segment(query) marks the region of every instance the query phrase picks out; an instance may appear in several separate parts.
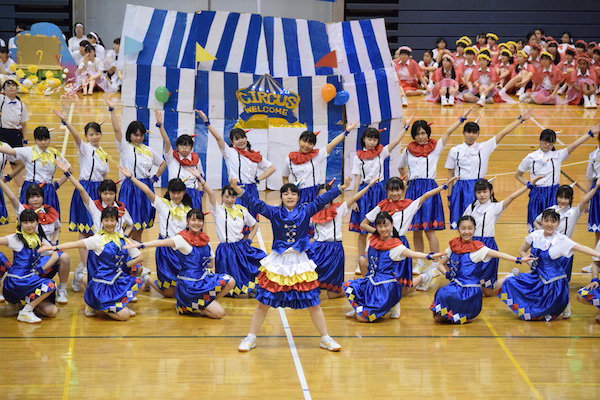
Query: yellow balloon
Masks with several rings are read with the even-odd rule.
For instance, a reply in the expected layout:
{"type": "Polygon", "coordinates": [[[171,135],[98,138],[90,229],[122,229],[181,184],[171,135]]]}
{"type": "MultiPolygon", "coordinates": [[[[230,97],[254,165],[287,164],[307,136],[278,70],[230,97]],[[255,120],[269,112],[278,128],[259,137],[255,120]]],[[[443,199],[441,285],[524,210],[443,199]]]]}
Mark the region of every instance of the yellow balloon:
{"type": "Polygon", "coordinates": [[[38,82],[39,80],[39,79],[37,75],[32,75],[27,79],[30,79],[34,84],[38,82]]]}
{"type": "Polygon", "coordinates": [[[14,63],[10,65],[9,68],[12,72],[16,72],[17,68],[17,64],[15,63],[14,63]]]}
{"type": "Polygon", "coordinates": [[[27,69],[28,69],[28,71],[32,74],[36,74],[38,71],[38,66],[34,65],[29,65],[27,69]]]}
{"type": "Polygon", "coordinates": [[[51,71],[46,71],[45,76],[48,79],[52,79],[54,76],[53,72],[51,71]]]}

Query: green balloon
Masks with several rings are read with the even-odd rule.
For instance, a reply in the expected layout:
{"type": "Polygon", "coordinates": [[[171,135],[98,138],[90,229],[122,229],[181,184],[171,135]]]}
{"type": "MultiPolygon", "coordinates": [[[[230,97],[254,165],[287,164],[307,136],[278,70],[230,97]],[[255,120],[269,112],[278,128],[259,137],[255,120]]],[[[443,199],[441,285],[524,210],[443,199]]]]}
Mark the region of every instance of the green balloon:
{"type": "Polygon", "coordinates": [[[167,88],[163,86],[161,86],[156,88],[155,92],[155,96],[158,101],[162,103],[166,103],[169,100],[170,94],[167,88]]]}

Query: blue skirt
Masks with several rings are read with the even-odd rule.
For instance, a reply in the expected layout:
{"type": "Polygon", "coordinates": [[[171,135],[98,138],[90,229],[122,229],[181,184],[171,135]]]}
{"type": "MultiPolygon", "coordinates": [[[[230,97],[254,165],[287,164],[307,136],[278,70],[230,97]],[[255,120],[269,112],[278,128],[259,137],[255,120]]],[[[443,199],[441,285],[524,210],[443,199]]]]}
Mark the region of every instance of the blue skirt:
{"type": "MultiPolygon", "coordinates": [[[[402,286],[407,287],[413,287],[412,276],[412,268],[413,264],[412,262],[412,258],[406,257],[405,259],[399,262],[398,267],[396,273],[396,279],[402,286]]],[[[405,246],[410,249],[409,243],[406,237],[404,235],[399,238],[405,246]]]]}
{"type": "Polygon", "coordinates": [[[316,241],[310,244],[306,252],[309,258],[317,265],[316,270],[320,284],[320,288],[332,292],[341,293],[343,289],[345,265],[345,255],[343,245],[341,241],[316,241]]]}
{"type": "MultiPolygon", "coordinates": [[[[81,196],[78,190],[74,188],[70,209],[70,215],[69,230],[71,231],[89,234],[93,233],[93,220],[87,208],[83,203],[81,196]]],[[[96,200],[99,198],[98,191],[101,182],[97,182],[85,180],[80,181],[80,182],[92,200],[96,200]]]]}
{"type": "Polygon", "coordinates": [[[259,285],[257,288],[257,293],[256,300],[264,304],[274,308],[283,307],[281,308],[303,309],[314,306],[319,305],[320,301],[319,297],[320,293],[320,289],[318,287],[314,289],[306,291],[291,290],[287,291],[273,292],[263,288],[259,285]]]}
{"type": "Polygon", "coordinates": [[[318,196],[319,186],[320,185],[317,185],[313,186],[300,189],[299,190],[299,200],[298,204],[309,203],[313,202],[316,198],[318,196]]]}
{"type": "Polygon", "coordinates": [[[549,207],[556,204],[556,193],[559,185],[555,185],[553,186],[541,187],[535,186],[530,190],[528,208],[527,221],[529,232],[531,232],[535,229],[533,224],[537,216],[549,207]]]}
{"type": "Polygon", "coordinates": [[[578,294],[588,301],[590,304],[600,309],[600,287],[596,288],[595,290],[591,291],[583,287],[578,292],[578,294]]]}
{"type": "Polygon", "coordinates": [[[351,280],[344,283],[345,290],[345,294],[349,302],[359,316],[366,319],[371,322],[383,316],[390,311],[392,307],[398,303],[401,299],[402,293],[402,286],[396,281],[374,285],[368,276],[355,280],[351,280]]]}
{"type": "Polygon", "coordinates": [[[4,194],[1,188],[0,189],[0,225],[4,225],[9,223],[8,214],[8,212],[6,206],[4,194]]]}
{"type": "Polygon", "coordinates": [[[84,300],[86,304],[95,310],[100,311],[116,313],[126,307],[127,305],[135,296],[142,284],[141,279],[133,276],[121,274],[112,284],[97,282],[92,279],[90,279],[84,294],[84,300]]]}
{"type": "Polygon", "coordinates": [[[448,198],[450,214],[450,223],[451,229],[457,229],[457,220],[461,217],[468,206],[471,205],[476,198],[474,188],[477,179],[464,180],[460,179],[454,183],[451,194],[448,198]]]}
{"type": "Polygon", "coordinates": [[[206,271],[202,278],[198,279],[183,277],[179,277],[176,288],[176,309],[179,314],[188,314],[206,308],[224,288],[232,277],[226,274],[211,273],[206,271]]]}
{"type": "Polygon", "coordinates": [[[560,315],[566,307],[569,302],[568,282],[567,279],[560,279],[545,285],[536,272],[522,273],[515,277],[510,277],[504,281],[499,296],[503,302],[507,304],[522,320],[544,320],[549,321],[560,315]]]}
{"type": "Polygon", "coordinates": [[[202,210],[202,199],[204,192],[197,189],[191,188],[186,188],[186,193],[191,197],[192,201],[192,208],[198,209],[202,210]]]}
{"type": "MultiPolygon", "coordinates": [[[[134,226],[133,225],[133,230],[141,230],[149,228],[153,226],[156,212],[149,199],[131,180],[130,178],[126,178],[122,183],[119,193],[119,199],[125,206],[132,218],[134,226]]],[[[149,177],[145,179],[138,179],[148,186],[154,192],[154,186],[152,181],[149,177]]]]}
{"type": "MultiPolygon", "coordinates": [[[[414,216],[411,224],[409,230],[413,231],[422,230],[445,230],[445,219],[441,196],[436,194],[425,201],[414,216]]],[[[405,197],[412,200],[416,200],[425,193],[438,187],[437,183],[432,179],[416,179],[408,182],[408,186],[405,197]]]]}
{"type": "MultiPolygon", "coordinates": [[[[495,284],[498,279],[498,274],[499,258],[492,258],[487,262],[481,262],[480,278],[480,282],[483,287],[489,288],[493,288],[495,284]]],[[[490,249],[498,251],[498,247],[494,237],[484,237],[474,236],[472,240],[477,240],[482,242],[490,249]]]]}
{"type": "Polygon", "coordinates": [[[0,279],[3,277],[6,272],[10,269],[11,265],[10,261],[7,258],[1,251],[0,254],[0,279]]]}
{"type": "MultiPolygon", "coordinates": [[[[162,289],[167,289],[176,286],[178,281],[177,277],[181,269],[181,266],[175,249],[168,247],[157,247],[155,253],[158,280],[154,282],[162,289]]],[[[159,237],[159,240],[164,238],[159,237]]]]}
{"type": "MultiPolygon", "coordinates": [[[[36,274],[31,275],[23,278],[12,275],[9,270],[4,281],[3,288],[3,295],[8,303],[25,305],[48,292],[54,292],[56,288],[54,281],[48,278],[42,277],[36,274]]],[[[54,302],[55,295],[53,294],[48,297],[50,301],[54,302]]]]}
{"type": "MultiPolygon", "coordinates": [[[[590,208],[588,222],[588,232],[600,232],[600,191],[597,191],[592,198],[590,202],[590,208]]],[[[597,180],[594,178],[592,187],[595,187],[597,180]]]]}
{"type": "MultiPolygon", "coordinates": [[[[57,210],[60,218],[60,203],[54,186],[52,183],[48,183],[43,186],[44,199],[43,203],[51,206],[57,210]]],[[[41,182],[29,181],[24,181],[22,187],[20,196],[20,200],[21,204],[27,204],[26,199],[26,190],[30,185],[35,184],[41,185],[41,182]]]]}
{"type": "Polygon", "coordinates": [[[257,283],[256,278],[259,272],[260,260],[268,255],[260,249],[251,246],[251,240],[242,240],[234,243],[220,243],[216,249],[215,266],[216,273],[229,275],[234,278],[236,285],[232,292],[236,294],[245,294],[254,289],[257,283]]]}
{"type": "Polygon", "coordinates": [[[471,321],[481,312],[482,306],[482,300],[483,296],[481,287],[466,287],[460,286],[457,282],[453,281],[447,285],[438,289],[435,295],[434,300],[430,308],[434,313],[443,317],[452,323],[463,324],[471,321]]]}
{"type": "MultiPolygon", "coordinates": [[[[385,182],[381,181],[370,188],[357,202],[359,208],[359,212],[352,211],[350,219],[349,230],[353,232],[357,232],[361,234],[365,234],[368,233],[360,228],[360,224],[365,218],[367,213],[377,206],[377,204],[386,198],[385,182]]],[[[368,183],[362,183],[359,187],[359,191],[368,185],[368,183]]]]}
{"type": "MultiPolygon", "coordinates": [[[[38,260],[35,265],[35,269],[40,277],[51,279],[58,273],[60,264],[60,260],[57,260],[55,264],[51,266],[52,267],[48,270],[41,269],[46,263],[49,260],[50,256],[41,256],[38,260]]],[[[59,258],[64,252],[62,251],[57,251],[59,258]]]]}

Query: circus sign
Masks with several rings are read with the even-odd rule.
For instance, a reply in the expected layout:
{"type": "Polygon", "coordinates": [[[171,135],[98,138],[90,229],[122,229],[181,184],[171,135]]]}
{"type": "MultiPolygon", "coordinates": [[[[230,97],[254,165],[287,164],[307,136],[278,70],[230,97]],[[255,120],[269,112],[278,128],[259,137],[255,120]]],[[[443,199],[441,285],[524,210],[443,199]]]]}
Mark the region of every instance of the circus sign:
{"type": "Polygon", "coordinates": [[[290,92],[279,85],[270,75],[266,74],[261,77],[249,87],[237,90],[236,95],[237,99],[243,104],[244,109],[240,116],[243,121],[246,121],[255,115],[265,115],[270,118],[280,118],[284,119],[289,123],[295,123],[297,120],[292,111],[299,105],[300,97],[295,93],[290,92]]]}

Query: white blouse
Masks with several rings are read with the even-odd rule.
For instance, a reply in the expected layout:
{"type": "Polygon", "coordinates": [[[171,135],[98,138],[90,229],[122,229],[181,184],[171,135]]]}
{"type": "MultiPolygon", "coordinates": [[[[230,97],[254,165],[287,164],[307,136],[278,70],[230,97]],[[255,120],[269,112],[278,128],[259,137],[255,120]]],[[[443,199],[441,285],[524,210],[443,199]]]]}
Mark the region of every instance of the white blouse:
{"type": "Polygon", "coordinates": [[[411,154],[408,149],[404,149],[401,155],[398,167],[401,168],[408,167],[409,180],[420,179],[436,179],[436,174],[437,164],[445,145],[442,140],[438,140],[435,148],[427,157],[416,157],[411,154]]]}
{"type": "Polygon", "coordinates": [[[298,165],[291,162],[288,154],[286,158],[282,171],[282,176],[287,177],[291,183],[293,183],[301,189],[318,185],[323,184],[325,181],[326,163],[328,154],[325,146],[319,150],[317,155],[309,161],[298,165]]]}
{"type": "Polygon", "coordinates": [[[240,241],[244,238],[243,228],[246,226],[253,227],[257,221],[249,212],[245,207],[241,206],[242,213],[242,217],[234,217],[228,213],[223,205],[217,205],[215,209],[211,207],[216,227],[217,235],[221,243],[232,243],[240,241]]]}
{"type": "Polygon", "coordinates": [[[498,219],[504,210],[503,209],[503,201],[499,202],[493,202],[490,200],[482,204],[477,199],[474,204],[467,206],[463,213],[463,217],[469,215],[474,218],[476,223],[474,236],[485,237],[495,237],[495,226],[498,219]]]}
{"type": "Polygon", "coordinates": [[[273,164],[265,158],[262,158],[261,162],[256,163],[247,158],[231,147],[226,147],[222,152],[228,171],[228,177],[237,179],[239,183],[248,184],[255,183],[256,178],[258,175],[258,169],[263,171],[269,168],[273,164]]]}
{"type": "Polygon", "coordinates": [[[171,208],[176,209],[186,209],[183,203],[177,205],[171,201],[167,201],[166,199],[156,196],[152,205],[156,210],[159,217],[160,230],[158,235],[162,238],[171,238],[187,228],[187,219],[185,214],[181,220],[172,215],[171,208]]]}
{"type": "Polygon", "coordinates": [[[361,159],[356,155],[354,155],[352,169],[352,174],[360,176],[360,183],[363,184],[369,183],[373,179],[378,176],[383,178],[384,174],[384,160],[390,156],[388,144],[383,148],[380,154],[372,159],[361,159]]]}
{"type": "MultiPolygon", "coordinates": [[[[188,168],[192,168],[197,170],[201,176],[204,176],[204,173],[201,161],[200,161],[194,166],[187,167],[180,164],[173,153],[173,149],[167,153],[164,154],[165,161],[167,162],[168,175],[170,180],[178,178],[182,180],[187,188],[193,189],[197,188],[198,179],[191,174],[188,170],[188,168]]],[[[191,152],[185,159],[191,160],[192,158],[191,152]]]]}
{"type": "Polygon", "coordinates": [[[159,166],[162,164],[163,160],[160,154],[159,154],[151,148],[147,146],[145,147],[151,152],[150,157],[137,151],[133,145],[125,139],[125,135],[123,134],[122,142],[117,142],[117,148],[120,154],[120,160],[121,164],[132,172],[137,179],[148,179],[151,175],[151,170],[152,166],[159,166]]]}
{"type": "Polygon", "coordinates": [[[320,242],[325,242],[342,241],[343,223],[344,217],[352,211],[348,207],[346,201],[338,207],[336,216],[331,220],[324,223],[312,223],[314,231],[314,240],[320,242]]]}
{"type": "MultiPolygon", "coordinates": [[[[33,181],[41,183],[43,182],[52,183],[52,180],[57,167],[54,162],[43,162],[40,158],[32,162],[34,148],[38,153],[42,153],[42,151],[37,145],[33,147],[24,147],[14,148],[16,154],[15,159],[20,160],[24,162],[26,171],[25,176],[25,181],[33,181]]],[[[70,168],[71,166],[69,162],[63,157],[58,158],[70,168]]]]}
{"type": "Polygon", "coordinates": [[[536,230],[528,235],[526,238],[527,243],[534,247],[544,251],[549,249],[549,254],[551,259],[556,259],[562,257],[570,257],[575,253],[572,249],[576,243],[563,234],[556,231],[550,236],[545,236],[544,230],[536,230]]]}
{"type": "Polygon", "coordinates": [[[101,159],[97,153],[98,149],[89,143],[82,141],[78,151],[78,157],[80,169],[79,180],[81,181],[86,180],[96,182],[100,182],[104,180],[106,175],[109,171],[109,167],[108,162],[101,159]]]}
{"type": "Polygon", "coordinates": [[[539,149],[529,154],[523,159],[518,167],[518,171],[525,173],[525,172],[529,171],[531,180],[542,175],[544,177],[534,185],[544,187],[558,185],[560,181],[561,166],[564,160],[568,158],[569,154],[566,148],[560,150],[544,152],[539,149]]]}
{"type": "Polygon", "coordinates": [[[486,175],[489,163],[489,158],[497,146],[495,137],[494,137],[482,143],[475,143],[469,146],[465,143],[452,147],[449,151],[445,166],[445,168],[454,170],[454,175],[459,176],[463,180],[481,179],[486,175]]]}

